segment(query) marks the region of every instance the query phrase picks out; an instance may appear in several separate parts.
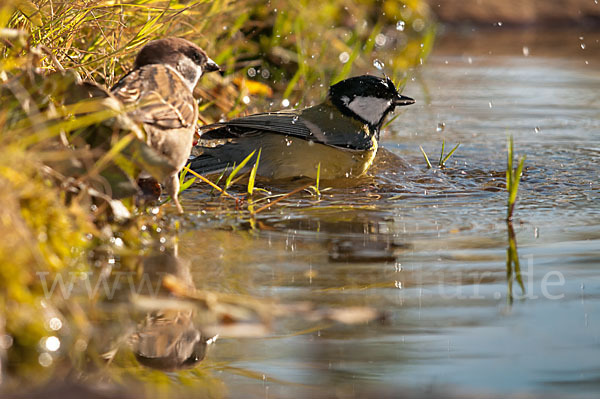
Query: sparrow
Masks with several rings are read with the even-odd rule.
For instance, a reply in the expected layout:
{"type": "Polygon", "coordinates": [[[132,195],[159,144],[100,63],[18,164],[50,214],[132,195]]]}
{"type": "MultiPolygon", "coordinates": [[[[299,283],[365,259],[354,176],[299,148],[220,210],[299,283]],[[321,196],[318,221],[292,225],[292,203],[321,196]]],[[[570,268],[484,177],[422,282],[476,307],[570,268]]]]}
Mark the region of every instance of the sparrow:
{"type": "Polygon", "coordinates": [[[368,169],[376,156],[381,128],[387,115],[397,107],[413,104],[415,100],[400,94],[390,78],[362,75],[343,80],[329,88],[327,99],[323,103],[300,110],[286,110],[251,115],[200,127],[201,136],[195,149],[199,155],[191,160],[191,168],[199,173],[206,174],[217,172],[240,163],[253,151],[261,149],[257,175],[273,180],[303,177],[315,179],[320,167],[320,178],[325,180],[362,176],[368,169]]]}
{"type": "Polygon", "coordinates": [[[165,371],[170,371],[191,368],[204,359],[208,345],[215,340],[205,336],[194,321],[197,312],[194,303],[188,300],[172,289],[173,285],[183,292],[194,292],[195,288],[189,262],[177,256],[178,249],[176,245],[174,247],[168,246],[158,253],[151,253],[137,257],[140,261],[140,288],[136,293],[139,297],[148,299],[151,305],[150,309],[139,321],[135,331],[130,337],[129,342],[137,360],[141,364],[148,367],[165,371]],[[167,278],[171,280],[171,284],[166,284],[167,278]],[[144,280],[150,284],[143,284],[144,280]]]}
{"type": "Polygon", "coordinates": [[[166,160],[166,166],[158,172],[152,170],[151,175],[163,184],[167,193],[171,196],[179,212],[184,212],[178,200],[179,182],[178,173],[186,163],[192,149],[198,114],[197,103],[193,95],[194,88],[203,74],[207,72],[218,71],[219,67],[200,47],[182,38],[171,37],[152,41],[143,47],[136,57],[133,69],[116,83],[111,89],[111,94],[129,109],[128,116],[143,127],[146,144],[166,160]]]}

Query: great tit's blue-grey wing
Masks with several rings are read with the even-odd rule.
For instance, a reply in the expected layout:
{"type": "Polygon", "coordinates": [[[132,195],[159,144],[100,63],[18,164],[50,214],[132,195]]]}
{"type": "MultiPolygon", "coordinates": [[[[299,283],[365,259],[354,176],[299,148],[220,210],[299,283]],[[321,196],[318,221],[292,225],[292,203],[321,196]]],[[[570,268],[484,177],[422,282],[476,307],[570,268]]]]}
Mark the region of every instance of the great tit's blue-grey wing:
{"type": "Polygon", "coordinates": [[[298,111],[294,110],[255,114],[212,125],[207,125],[200,128],[201,134],[200,145],[213,145],[221,141],[233,141],[266,132],[295,137],[316,143],[345,148],[361,150],[371,148],[372,144],[372,133],[367,130],[366,126],[355,120],[342,115],[331,105],[324,104],[298,111]]]}

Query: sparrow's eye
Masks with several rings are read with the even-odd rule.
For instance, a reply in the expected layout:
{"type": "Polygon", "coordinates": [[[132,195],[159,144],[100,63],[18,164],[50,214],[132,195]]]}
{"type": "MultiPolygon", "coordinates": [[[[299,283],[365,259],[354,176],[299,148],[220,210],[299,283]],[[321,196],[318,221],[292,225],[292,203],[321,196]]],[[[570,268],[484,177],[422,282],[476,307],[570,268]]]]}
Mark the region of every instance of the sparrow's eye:
{"type": "Polygon", "coordinates": [[[194,62],[200,64],[203,60],[202,61],[202,56],[201,54],[197,52],[193,52],[192,54],[192,58],[194,62]]]}

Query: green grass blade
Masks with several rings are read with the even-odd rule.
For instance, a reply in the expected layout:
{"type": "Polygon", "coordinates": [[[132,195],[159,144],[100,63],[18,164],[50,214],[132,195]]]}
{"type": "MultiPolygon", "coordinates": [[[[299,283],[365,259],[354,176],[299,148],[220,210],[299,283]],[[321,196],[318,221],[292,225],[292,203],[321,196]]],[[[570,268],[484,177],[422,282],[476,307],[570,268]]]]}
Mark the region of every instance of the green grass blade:
{"type": "Polygon", "coordinates": [[[193,184],[197,178],[195,177],[191,178],[186,181],[185,178],[187,176],[189,168],[191,164],[192,163],[188,163],[184,169],[180,172],[180,186],[179,193],[183,192],[193,184]]]}
{"type": "Polygon", "coordinates": [[[444,165],[443,164],[442,159],[443,161],[445,145],[445,140],[443,140],[441,148],[440,156],[438,164],[440,166],[444,165]]]}
{"type": "Polygon", "coordinates": [[[255,182],[257,171],[259,164],[260,159],[262,150],[260,147],[257,157],[256,161],[251,171],[248,184],[248,194],[251,195],[253,194],[255,182]]]}
{"type": "Polygon", "coordinates": [[[512,204],[516,201],[516,199],[518,192],[519,185],[523,169],[526,156],[523,156],[519,161],[516,172],[512,172],[514,173],[511,180],[512,180],[512,185],[509,198],[509,203],[512,204]]]}
{"type": "Polygon", "coordinates": [[[317,169],[316,186],[316,188],[317,194],[319,190],[320,178],[321,163],[319,161],[317,169]]]}
{"type": "Polygon", "coordinates": [[[458,148],[460,145],[460,143],[458,143],[444,158],[441,162],[441,165],[439,166],[445,166],[446,161],[449,159],[458,148]]]}
{"type": "Polygon", "coordinates": [[[251,159],[254,155],[256,151],[255,149],[254,151],[247,156],[239,165],[237,165],[228,177],[226,181],[225,188],[226,189],[230,187],[231,183],[234,178],[239,172],[251,159]]]}
{"type": "Polygon", "coordinates": [[[400,113],[398,113],[392,117],[389,121],[384,124],[381,130],[385,129],[394,121],[400,116],[400,113]]]}
{"type": "Polygon", "coordinates": [[[506,184],[507,190],[509,194],[510,195],[512,188],[513,165],[513,137],[511,136],[509,137],[508,148],[507,164],[506,177],[506,184]]]}
{"type": "Polygon", "coordinates": [[[432,166],[426,153],[422,147],[423,146],[419,146],[420,149],[422,153],[427,164],[428,169],[431,169],[432,167],[432,166]]]}

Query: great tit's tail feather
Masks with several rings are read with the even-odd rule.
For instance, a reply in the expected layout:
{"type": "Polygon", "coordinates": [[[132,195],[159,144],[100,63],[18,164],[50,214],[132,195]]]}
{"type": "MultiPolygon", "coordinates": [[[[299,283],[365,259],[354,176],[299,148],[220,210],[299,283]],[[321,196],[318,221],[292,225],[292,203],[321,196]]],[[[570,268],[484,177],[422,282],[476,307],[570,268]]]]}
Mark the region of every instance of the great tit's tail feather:
{"type": "Polygon", "coordinates": [[[209,154],[203,154],[191,160],[190,169],[202,175],[207,174],[211,174],[221,172],[231,166],[230,162],[220,159],[209,154]]]}

